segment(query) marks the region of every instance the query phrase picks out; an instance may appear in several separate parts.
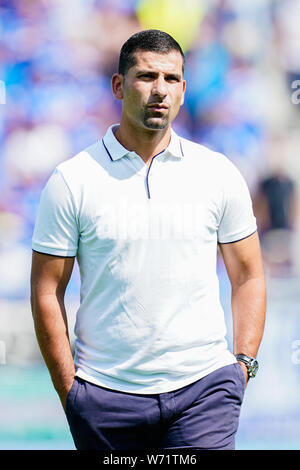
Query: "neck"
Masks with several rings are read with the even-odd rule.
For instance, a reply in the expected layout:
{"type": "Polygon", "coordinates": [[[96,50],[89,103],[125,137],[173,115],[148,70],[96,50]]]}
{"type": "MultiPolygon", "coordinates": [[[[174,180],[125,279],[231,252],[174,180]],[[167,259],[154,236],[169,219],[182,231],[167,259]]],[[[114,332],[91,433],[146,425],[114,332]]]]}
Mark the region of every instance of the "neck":
{"type": "Polygon", "coordinates": [[[149,165],[153,157],[164,150],[169,144],[171,136],[171,129],[170,125],[164,129],[160,130],[147,129],[143,129],[133,126],[128,126],[122,119],[120,125],[114,132],[115,136],[120,143],[127,149],[134,152],[141,157],[145,164],[149,165]]]}

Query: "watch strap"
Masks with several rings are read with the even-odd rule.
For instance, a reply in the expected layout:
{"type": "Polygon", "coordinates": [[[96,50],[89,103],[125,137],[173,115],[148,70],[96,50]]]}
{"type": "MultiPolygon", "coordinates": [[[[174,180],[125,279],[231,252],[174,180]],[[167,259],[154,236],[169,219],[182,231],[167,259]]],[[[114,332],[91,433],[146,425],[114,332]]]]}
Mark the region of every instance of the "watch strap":
{"type": "Polygon", "coordinates": [[[256,358],[251,357],[244,354],[237,354],[235,356],[238,361],[242,362],[246,365],[248,373],[248,378],[250,378],[255,377],[258,369],[258,363],[256,359],[256,358]]]}

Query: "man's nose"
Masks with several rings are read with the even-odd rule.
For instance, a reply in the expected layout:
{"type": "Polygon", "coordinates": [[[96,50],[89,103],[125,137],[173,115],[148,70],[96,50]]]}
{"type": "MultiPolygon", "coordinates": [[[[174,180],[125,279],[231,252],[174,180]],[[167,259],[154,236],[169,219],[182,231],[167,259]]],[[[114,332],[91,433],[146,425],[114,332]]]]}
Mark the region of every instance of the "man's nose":
{"type": "Polygon", "coordinates": [[[160,78],[161,77],[157,78],[153,84],[152,93],[154,96],[165,97],[167,94],[167,89],[165,80],[162,77],[160,78]]]}

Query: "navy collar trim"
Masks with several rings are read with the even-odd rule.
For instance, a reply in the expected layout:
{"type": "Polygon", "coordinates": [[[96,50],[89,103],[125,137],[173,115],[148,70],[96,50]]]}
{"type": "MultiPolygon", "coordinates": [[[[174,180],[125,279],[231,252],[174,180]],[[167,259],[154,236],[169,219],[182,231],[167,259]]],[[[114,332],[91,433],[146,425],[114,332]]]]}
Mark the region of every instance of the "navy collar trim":
{"type": "MultiPolygon", "coordinates": [[[[122,146],[122,144],[116,139],[113,130],[117,125],[111,125],[108,129],[105,135],[102,140],[103,146],[111,161],[116,161],[131,153],[129,150],[122,146]]],[[[182,158],[184,155],[182,144],[182,142],[178,135],[171,128],[171,139],[168,147],[159,153],[167,152],[173,157],[178,158],[182,158]]]]}

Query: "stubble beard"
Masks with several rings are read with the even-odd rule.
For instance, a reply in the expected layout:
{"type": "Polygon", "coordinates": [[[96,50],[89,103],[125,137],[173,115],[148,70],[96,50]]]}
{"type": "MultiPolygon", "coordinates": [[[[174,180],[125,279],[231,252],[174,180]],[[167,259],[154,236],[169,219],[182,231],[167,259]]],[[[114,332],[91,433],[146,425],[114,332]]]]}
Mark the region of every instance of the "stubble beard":
{"type": "Polygon", "coordinates": [[[162,113],[156,112],[155,113],[147,110],[145,110],[143,120],[144,125],[149,129],[155,129],[160,130],[164,129],[168,126],[169,122],[169,111],[166,115],[162,116],[162,113]]]}

